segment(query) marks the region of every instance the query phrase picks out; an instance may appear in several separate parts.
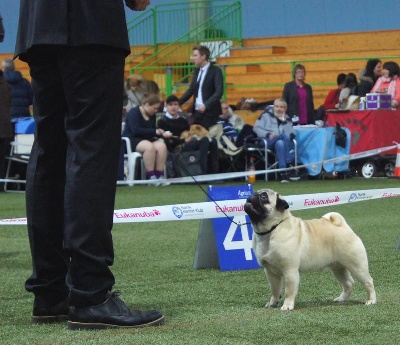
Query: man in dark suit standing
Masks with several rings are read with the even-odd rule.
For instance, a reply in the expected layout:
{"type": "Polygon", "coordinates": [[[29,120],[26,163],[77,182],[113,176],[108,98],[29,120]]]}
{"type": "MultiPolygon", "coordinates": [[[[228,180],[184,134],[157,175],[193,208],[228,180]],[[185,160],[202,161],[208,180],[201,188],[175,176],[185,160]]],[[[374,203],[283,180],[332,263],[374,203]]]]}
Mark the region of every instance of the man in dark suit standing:
{"type": "Polygon", "coordinates": [[[223,78],[221,69],[213,65],[209,62],[210,54],[208,47],[202,45],[193,47],[191,59],[198,68],[194,71],[194,75],[188,90],[183,94],[179,100],[180,104],[184,103],[193,96],[193,113],[194,123],[201,125],[207,129],[217,123],[219,116],[222,112],[220,100],[223,94],[223,78]]]}
{"type": "MultiPolygon", "coordinates": [[[[34,114],[36,125],[35,140],[27,170],[26,201],[28,229],[34,271],[25,284],[27,291],[34,293],[33,323],[46,323],[68,319],[68,329],[96,329],[108,327],[137,327],[160,324],[165,319],[160,311],[139,311],[128,308],[115,292],[111,292],[115,280],[110,268],[114,259],[112,235],[113,215],[120,141],[124,70],[125,58],[130,52],[123,1],[73,0],[20,0],[20,16],[15,55],[29,64],[34,94],[34,114]]],[[[134,10],[145,10],[150,0],[125,0],[127,6],[134,10]]]]}
{"type": "Polygon", "coordinates": [[[293,70],[293,76],[294,80],[285,84],[282,96],[287,103],[287,114],[291,117],[298,116],[299,118],[298,123],[303,125],[304,124],[314,124],[314,111],[313,92],[311,86],[305,82],[306,71],[304,66],[300,64],[296,64],[293,70]]]}

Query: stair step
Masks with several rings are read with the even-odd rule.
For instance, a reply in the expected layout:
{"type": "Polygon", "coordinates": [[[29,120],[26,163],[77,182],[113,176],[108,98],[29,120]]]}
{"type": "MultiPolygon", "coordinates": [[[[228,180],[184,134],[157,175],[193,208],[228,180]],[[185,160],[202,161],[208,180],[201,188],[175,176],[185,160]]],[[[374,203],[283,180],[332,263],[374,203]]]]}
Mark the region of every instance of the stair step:
{"type": "Polygon", "coordinates": [[[231,56],[234,57],[248,57],[265,56],[269,56],[275,54],[282,54],[286,51],[285,47],[281,46],[255,46],[251,47],[246,47],[232,48],[231,51],[231,56]]]}

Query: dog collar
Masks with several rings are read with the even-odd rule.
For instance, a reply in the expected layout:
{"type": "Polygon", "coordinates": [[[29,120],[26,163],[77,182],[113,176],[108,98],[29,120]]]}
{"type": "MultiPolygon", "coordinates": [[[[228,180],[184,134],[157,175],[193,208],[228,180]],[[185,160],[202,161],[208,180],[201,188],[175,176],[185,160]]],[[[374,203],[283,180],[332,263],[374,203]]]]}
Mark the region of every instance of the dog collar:
{"type": "Polygon", "coordinates": [[[270,233],[278,227],[284,220],[285,219],[281,220],[278,224],[274,225],[271,229],[265,232],[260,233],[255,231],[254,232],[258,235],[265,235],[270,233]]]}

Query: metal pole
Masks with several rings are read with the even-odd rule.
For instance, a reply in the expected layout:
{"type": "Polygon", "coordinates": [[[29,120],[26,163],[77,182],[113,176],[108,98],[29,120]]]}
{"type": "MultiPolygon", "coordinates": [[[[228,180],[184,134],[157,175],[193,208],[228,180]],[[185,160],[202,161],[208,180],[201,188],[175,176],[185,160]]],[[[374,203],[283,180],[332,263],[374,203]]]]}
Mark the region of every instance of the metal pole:
{"type": "Polygon", "coordinates": [[[171,95],[172,93],[172,67],[168,66],[167,68],[166,66],[166,74],[165,78],[166,84],[165,89],[166,95],[167,97],[171,95]]]}

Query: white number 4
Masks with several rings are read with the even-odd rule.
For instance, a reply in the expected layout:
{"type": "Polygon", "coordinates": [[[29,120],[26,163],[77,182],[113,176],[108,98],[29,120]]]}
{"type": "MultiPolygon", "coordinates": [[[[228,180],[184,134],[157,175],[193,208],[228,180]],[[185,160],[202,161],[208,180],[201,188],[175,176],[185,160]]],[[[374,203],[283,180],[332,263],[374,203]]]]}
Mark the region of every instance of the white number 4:
{"type": "Polygon", "coordinates": [[[245,258],[248,262],[249,261],[253,260],[252,249],[252,241],[249,237],[249,233],[248,228],[246,224],[246,220],[245,216],[237,216],[239,217],[234,217],[233,221],[230,226],[226,236],[223,243],[225,250],[244,250],[245,258]],[[240,228],[242,240],[237,242],[237,240],[233,241],[233,239],[238,228],[240,228]],[[244,224],[240,226],[234,223],[244,224]]]}

